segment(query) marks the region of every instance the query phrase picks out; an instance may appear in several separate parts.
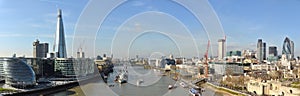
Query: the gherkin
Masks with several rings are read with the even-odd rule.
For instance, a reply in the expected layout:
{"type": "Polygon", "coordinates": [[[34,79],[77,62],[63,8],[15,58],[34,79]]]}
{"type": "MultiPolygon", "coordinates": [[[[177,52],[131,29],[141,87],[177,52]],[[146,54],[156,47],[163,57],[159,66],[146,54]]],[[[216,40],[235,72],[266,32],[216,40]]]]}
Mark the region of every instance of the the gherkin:
{"type": "Polygon", "coordinates": [[[291,41],[287,36],[284,41],[282,50],[282,54],[285,54],[286,55],[288,59],[293,59],[294,57],[294,45],[293,41],[291,41]]]}

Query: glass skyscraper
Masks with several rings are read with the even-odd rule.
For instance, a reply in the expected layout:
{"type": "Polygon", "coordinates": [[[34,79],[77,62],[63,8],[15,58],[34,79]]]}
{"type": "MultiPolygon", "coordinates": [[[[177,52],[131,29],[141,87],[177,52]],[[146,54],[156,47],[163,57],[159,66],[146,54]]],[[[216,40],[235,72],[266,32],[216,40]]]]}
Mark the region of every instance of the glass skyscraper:
{"type": "Polygon", "coordinates": [[[57,28],[55,38],[54,51],[55,53],[56,51],[56,57],[59,58],[67,58],[67,53],[66,48],[65,37],[63,24],[62,15],[61,9],[58,9],[57,25],[57,28]]]}
{"type": "Polygon", "coordinates": [[[287,36],[284,41],[282,50],[282,54],[285,54],[287,57],[287,59],[293,59],[294,57],[294,45],[293,41],[291,41],[287,36]]]}
{"type": "Polygon", "coordinates": [[[260,63],[263,59],[262,55],[263,51],[262,53],[263,48],[262,50],[263,44],[262,39],[258,39],[257,47],[256,54],[256,58],[260,63]]]}

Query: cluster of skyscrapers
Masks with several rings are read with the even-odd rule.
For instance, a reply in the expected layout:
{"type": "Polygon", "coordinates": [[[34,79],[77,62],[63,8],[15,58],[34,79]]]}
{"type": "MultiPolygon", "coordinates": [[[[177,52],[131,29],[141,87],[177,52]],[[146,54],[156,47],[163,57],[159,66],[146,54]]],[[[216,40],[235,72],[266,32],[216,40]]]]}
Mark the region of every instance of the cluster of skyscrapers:
{"type": "Polygon", "coordinates": [[[84,58],[84,53],[81,48],[77,54],[77,58],[68,58],[67,55],[65,36],[63,23],[62,16],[62,11],[58,8],[57,23],[57,27],[55,35],[55,41],[53,45],[53,49],[52,52],[49,52],[49,43],[42,43],[38,40],[33,42],[33,58],[17,57],[16,56],[10,57],[4,57],[0,58],[0,77],[5,80],[5,83],[11,86],[21,88],[32,86],[36,85],[39,81],[39,79],[45,77],[54,79],[59,78],[71,79],[74,80],[78,76],[84,76],[94,73],[94,64],[93,60],[88,58],[84,58]],[[76,75],[75,72],[79,72],[76,75]]]}
{"type": "MultiPolygon", "coordinates": [[[[275,46],[269,46],[269,54],[267,58],[267,54],[266,49],[267,49],[266,44],[265,42],[262,42],[262,39],[258,39],[257,46],[256,54],[256,58],[258,61],[259,62],[263,62],[264,60],[271,59],[276,59],[278,58],[278,54],[277,47],[275,46]]],[[[293,41],[292,41],[287,37],[284,39],[282,51],[282,55],[286,56],[288,60],[293,60],[294,58],[294,45],[293,41]]]]}
{"type": "Polygon", "coordinates": [[[256,58],[257,62],[257,63],[261,63],[266,61],[275,61],[279,59],[280,59],[281,56],[285,56],[288,60],[292,60],[295,58],[294,55],[294,42],[287,37],[284,40],[282,50],[282,55],[279,55],[278,53],[278,49],[277,47],[272,45],[272,46],[267,47],[267,43],[262,40],[263,39],[258,39],[257,44],[256,50],[252,51],[248,50],[247,52],[246,50],[240,51],[229,51],[225,53],[225,39],[219,39],[218,42],[218,60],[224,60],[228,58],[232,58],[230,57],[235,56],[238,58],[241,58],[242,55],[245,58],[256,58]],[[268,47],[268,51],[267,53],[267,49],[268,47]]]}

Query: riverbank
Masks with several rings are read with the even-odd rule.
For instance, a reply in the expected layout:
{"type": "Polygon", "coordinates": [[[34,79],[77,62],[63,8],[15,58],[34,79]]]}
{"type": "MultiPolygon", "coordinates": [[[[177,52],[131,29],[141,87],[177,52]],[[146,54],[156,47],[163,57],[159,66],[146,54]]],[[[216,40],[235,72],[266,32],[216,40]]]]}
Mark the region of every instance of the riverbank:
{"type": "Polygon", "coordinates": [[[225,96],[250,96],[250,95],[235,91],[236,90],[233,90],[222,87],[217,86],[212,84],[208,82],[205,84],[208,88],[210,88],[217,91],[221,92],[228,95],[225,96]]]}
{"type": "Polygon", "coordinates": [[[70,88],[72,88],[79,85],[78,82],[72,82],[68,83],[60,85],[54,86],[43,88],[36,89],[32,90],[24,91],[15,93],[3,94],[1,95],[6,96],[29,96],[27,95],[34,96],[45,95],[61,91],[66,90],[70,88]]]}
{"type": "MultiPolygon", "coordinates": [[[[106,96],[114,96],[118,95],[125,96],[156,96],[161,96],[165,94],[165,96],[185,96],[189,94],[189,90],[191,87],[195,87],[196,85],[192,83],[193,79],[189,77],[190,78],[184,78],[187,80],[185,80],[178,75],[178,80],[182,81],[182,80],[193,85],[188,88],[182,88],[179,83],[181,83],[171,78],[175,76],[174,71],[168,71],[167,73],[163,73],[165,74],[160,80],[153,84],[149,86],[137,86],[132,83],[130,84],[131,83],[120,84],[112,82],[108,82],[109,84],[103,82],[100,77],[88,80],[84,80],[84,82],[80,82],[80,87],[79,85],[71,86],[66,87],[68,88],[60,87],[61,89],[60,90],[56,89],[50,90],[49,94],[43,94],[42,95],[47,96],[93,96],[97,95],[106,94],[106,96]],[[177,86],[178,86],[178,87],[172,90],[168,90],[167,87],[169,84],[173,84],[177,86]],[[109,85],[113,85],[114,86],[109,86],[109,85]]],[[[221,89],[215,88],[206,84],[201,87],[205,89],[204,95],[202,96],[234,96],[235,94],[225,91],[221,89]]],[[[146,73],[150,70],[144,70],[148,68],[143,68],[143,66],[135,66],[133,67],[137,72],[141,72],[141,74],[146,73]]],[[[149,69],[153,71],[157,72],[157,70],[149,69]]],[[[148,82],[145,78],[143,82],[148,82]]],[[[42,94],[35,94],[34,96],[40,95],[42,94]]],[[[115,76],[111,76],[110,80],[112,78],[115,76]]],[[[20,96],[23,96],[28,94],[24,94],[20,96]]],[[[122,67],[121,65],[120,68],[122,67]]]]}

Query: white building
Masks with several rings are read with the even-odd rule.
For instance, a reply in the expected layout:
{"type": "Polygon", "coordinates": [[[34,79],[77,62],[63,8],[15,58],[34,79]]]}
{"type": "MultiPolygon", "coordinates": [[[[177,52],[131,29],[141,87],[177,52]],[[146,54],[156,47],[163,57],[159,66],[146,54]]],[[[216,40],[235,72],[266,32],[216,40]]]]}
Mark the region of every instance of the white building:
{"type": "Polygon", "coordinates": [[[224,58],[225,54],[225,39],[219,39],[218,42],[218,59],[221,60],[224,58]]]}

